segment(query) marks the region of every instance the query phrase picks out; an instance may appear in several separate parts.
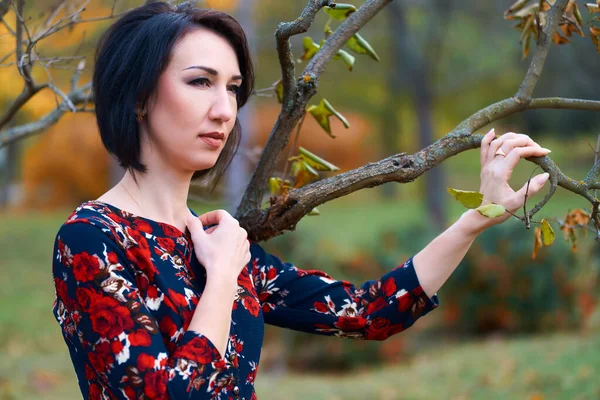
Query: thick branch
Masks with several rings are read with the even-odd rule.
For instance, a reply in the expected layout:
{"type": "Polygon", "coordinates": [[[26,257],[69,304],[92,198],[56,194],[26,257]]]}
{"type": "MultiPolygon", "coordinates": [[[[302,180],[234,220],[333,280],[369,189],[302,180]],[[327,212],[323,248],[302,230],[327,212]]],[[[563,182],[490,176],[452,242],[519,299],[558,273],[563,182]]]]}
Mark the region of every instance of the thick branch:
{"type": "MultiPolygon", "coordinates": [[[[547,98],[533,99],[525,103],[520,103],[513,98],[509,98],[494,104],[472,115],[444,137],[414,155],[398,154],[330,178],[319,181],[291,191],[285,195],[277,197],[268,210],[253,209],[238,217],[242,226],[246,229],[253,240],[266,240],[279,234],[286,230],[293,230],[300,219],[310,212],[313,208],[332,200],[362,189],[369,188],[393,181],[401,183],[411,182],[446,159],[467,150],[479,147],[482,135],[472,135],[472,132],[494,121],[527,109],[557,108],[568,109],[580,109],[600,111],[600,101],[560,98],[547,98]]],[[[586,182],[577,181],[563,174],[555,163],[548,157],[534,158],[527,159],[539,165],[550,174],[550,192],[528,214],[532,216],[540,210],[552,196],[558,186],[579,194],[592,202],[598,201],[590,192],[595,185],[600,186],[597,181],[597,174],[590,173],[586,182]]],[[[600,163],[595,167],[600,170],[600,163]]]]}
{"type": "Polygon", "coordinates": [[[289,110],[293,104],[293,99],[296,90],[295,75],[295,62],[290,41],[290,37],[308,31],[316,15],[320,9],[331,4],[332,0],[310,0],[306,7],[298,18],[292,22],[280,23],[275,35],[276,36],[277,50],[281,68],[283,89],[283,108],[289,110]]]}
{"type": "MultiPolygon", "coordinates": [[[[37,121],[10,128],[2,131],[0,131],[0,149],[12,142],[23,139],[34,134],[42,131],[54,124],[69,110],[71,105],[67,101],[63,101],[58,107],[37,121]]],[[[82,104],[86,104],[93,101],[93,95],[89,93],[92,84],[88,83],[75,91],[70,93],[68,99],[73,105],[82,104]]]]}
{"type": "Polygon", "coordinates": [[[319,76],[336,53],[346,42],[353,35],[384,7],[392,0],[367,0],[360,8],[344,21],[326,41],[304,70],[297,83],[298,93],[292,97],[293,105],[288,109],[285,104],[273,128],[262,154],[258,165],[255,170],[236,214],[238,218],[242,215],[252,210],[259,209],[267,186],[268,179],[273,174],[278,157],[288,143],[291,133],[303,114],[309,100],[315,94],[319,76]]]}
{"type": "Polygon", "coordinates": [[[569,0],[557,0],[548,13],[548,17],[544,29],[540,31],[535,50],[534,49],[531,63],[524,79],[515,97],[520,102],[528,101],[531,97],[542,72],[549,50],[552,44],[552,38],[558,27],[569,0]]]}

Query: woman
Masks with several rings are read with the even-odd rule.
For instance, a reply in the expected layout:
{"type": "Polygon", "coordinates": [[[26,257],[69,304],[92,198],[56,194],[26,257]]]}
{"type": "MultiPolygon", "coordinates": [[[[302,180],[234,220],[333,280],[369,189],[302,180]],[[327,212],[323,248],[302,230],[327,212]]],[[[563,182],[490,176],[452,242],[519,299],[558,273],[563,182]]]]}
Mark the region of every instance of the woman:
{"type": "MultiPolygon", "coordinates": [[[[227,166],[242,135],[236,112],[247,100],[253,88],[253,71],[244,32],[234,19],[225,14],[184,5],[177,7],[162,3],[152,3],[130,11],[110,27],[99,42],[93,81],[98,125],[104,145],[127,171],[121,181],[98,199],[81,204],[58,231],[52,264],[57,296],[52,310],[60,325],[73,362],[84,399],[255,399],[254,384],[262,343],[264,323],[325,335],[381,340],[411,326],[416,319],[438,306],[436,292],[456,267],[477,235],[487,228],[508,219],[509,215],[487,220],[472,209],[415,256],[377,280],[366,282],[358,288],[345,281],[336,281],[319,271],[304,271],[265,252],[257,243],[251,243],[235,219],[222,209],[195,217],[186,205],[190,181],[195,178],[216,179],[227,166]]],[[[525,187],[515,193],[506,182],[519,159],[549,153],[525,135],[508,133],[493,141],[493,130],[481,142],[481,190],[486,199],[516,210],[523,205],[525,187]]],[[[548,175],[540,175],[531,182],[529,194],[539,192],[548,175]]]]}

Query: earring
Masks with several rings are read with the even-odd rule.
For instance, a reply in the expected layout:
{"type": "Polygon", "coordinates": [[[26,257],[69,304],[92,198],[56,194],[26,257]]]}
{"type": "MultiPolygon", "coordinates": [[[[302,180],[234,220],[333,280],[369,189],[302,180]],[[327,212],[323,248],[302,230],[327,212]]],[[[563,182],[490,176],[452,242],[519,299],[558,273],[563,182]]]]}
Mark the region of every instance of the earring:
{"type": "Polygon", "coordinates": [[[145,114],[142,110],[137,110],[135,111],[136,115],[136,120],[139,122],[143,121],[145,114]]]}

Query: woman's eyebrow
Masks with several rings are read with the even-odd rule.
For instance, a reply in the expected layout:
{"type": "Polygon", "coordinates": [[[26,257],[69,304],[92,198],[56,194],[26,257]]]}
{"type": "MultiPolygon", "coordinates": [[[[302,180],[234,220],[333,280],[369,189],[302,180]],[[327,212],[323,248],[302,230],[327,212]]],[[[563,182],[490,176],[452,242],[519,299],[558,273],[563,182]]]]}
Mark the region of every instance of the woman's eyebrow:
{"type": "MultiPolygon", "coordinates": [[[[203,66],[191,66],[186,68],[183,70],[194,69],[200,69],[205,71],[212,75],[217,76],[218,72],[214,69],[209,67],[203,66]]],[[[235,75],[230,79],[237,80],[241,80],[244,78],[240,75],[235,75]]]]}

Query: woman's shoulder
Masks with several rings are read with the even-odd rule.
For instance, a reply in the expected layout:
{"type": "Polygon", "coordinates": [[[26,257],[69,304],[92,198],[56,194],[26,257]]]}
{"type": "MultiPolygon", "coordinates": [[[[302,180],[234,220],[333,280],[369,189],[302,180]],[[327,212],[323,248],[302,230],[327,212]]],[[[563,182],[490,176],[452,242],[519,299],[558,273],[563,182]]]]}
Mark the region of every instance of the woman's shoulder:
{"type": "Polygon", "coordinates": [[[130,221],[120,216],[118,212],[107,204],[96,200],[90,200],[82,203],[75,208],[59,229],[58,236],[69,234],[70,236],[77,235],[91,235],[102,231],[106,237],[120,243],[119,236],[119,232],[123,233],[126,226],[130,225],[130,221]]]}

